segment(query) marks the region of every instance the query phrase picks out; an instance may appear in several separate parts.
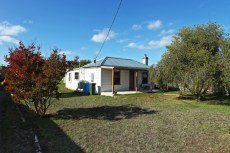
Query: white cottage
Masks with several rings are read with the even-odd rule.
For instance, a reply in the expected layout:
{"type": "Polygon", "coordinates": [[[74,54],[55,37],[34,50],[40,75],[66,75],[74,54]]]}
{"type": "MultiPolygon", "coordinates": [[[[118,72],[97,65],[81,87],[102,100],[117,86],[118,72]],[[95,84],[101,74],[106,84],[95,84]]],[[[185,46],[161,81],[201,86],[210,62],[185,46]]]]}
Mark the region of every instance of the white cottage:
{"type": "Polygon", "coordinates": [[[137,91],[149,83],[148,74],[148,68],[149,70],[148,61],[148,57],[145,55],[142,60],[142,63],[136,61],[131,59],[118,58],[112,57],[106,57],[102,59],[92,63],[86,65],[80,68],[77,68],[72,71],[68,72],[65,77],[65,83],[66,87],[70,89],[75,90],[79,88],[79,82],[83,80],[91,83],[95,83],[96,85],[96,89],[95,89],[97,94],[100,94],[104,92],[111,92],[112,94],[119,91],[137,91]]]}

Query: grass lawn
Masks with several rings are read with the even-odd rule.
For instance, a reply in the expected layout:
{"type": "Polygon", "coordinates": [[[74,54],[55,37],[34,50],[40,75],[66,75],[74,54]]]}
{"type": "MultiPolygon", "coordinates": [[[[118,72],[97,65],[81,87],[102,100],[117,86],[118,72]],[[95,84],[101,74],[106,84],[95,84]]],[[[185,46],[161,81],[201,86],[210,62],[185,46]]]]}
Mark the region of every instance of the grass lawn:
{"type": "MultiPolygon", "coordinates": [[[[39,135],[42,147],[44,152],[56,153],[71,152],[171,152],[230,152],[230,106],[224,105],[215,105],[210,103],[216,103],[223,102],[215,100],[203,102],[203,103],[191,100],[178,100],[175,95],[165,95],[161,93],[127,95],[111,97],[99,96],[77,96],[69,90],[61,89],[64,94],[60,100],[53,103],[49,110],[49,116],[45,118],[41,118],[33,121],[39,135]]],[[[224,99],[224,104],[230,104],[229,100],[224,99]]]]}

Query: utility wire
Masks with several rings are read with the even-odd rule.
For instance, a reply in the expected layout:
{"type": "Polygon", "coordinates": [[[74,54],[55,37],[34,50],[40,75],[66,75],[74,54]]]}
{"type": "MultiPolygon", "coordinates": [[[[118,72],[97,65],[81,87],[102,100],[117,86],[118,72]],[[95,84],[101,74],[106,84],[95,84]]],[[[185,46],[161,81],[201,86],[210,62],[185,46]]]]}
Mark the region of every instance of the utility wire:
{"type": "Polygon", "coordinates": [[[95,57],[94,61],[95,60],[96,62],[97,57],[98,57],[102,50],[109,35],[113,25],[115,21],[121,6],[123,0],[120,0],[120,2],[118,6],[117,10],[111,24],[105,38],[101,46],[99,51],[95,57]]]}

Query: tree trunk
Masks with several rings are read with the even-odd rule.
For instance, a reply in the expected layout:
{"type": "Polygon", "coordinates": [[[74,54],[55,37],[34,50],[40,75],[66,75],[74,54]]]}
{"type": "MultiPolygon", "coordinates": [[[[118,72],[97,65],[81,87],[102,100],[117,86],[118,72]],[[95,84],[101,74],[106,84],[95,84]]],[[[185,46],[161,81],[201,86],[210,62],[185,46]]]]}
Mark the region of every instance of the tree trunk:
{"type": "Polygon", "coordinates": [[[201,100],[201,95],[199,94],[196,95],[196,100],[199,101],[201,100]]]}

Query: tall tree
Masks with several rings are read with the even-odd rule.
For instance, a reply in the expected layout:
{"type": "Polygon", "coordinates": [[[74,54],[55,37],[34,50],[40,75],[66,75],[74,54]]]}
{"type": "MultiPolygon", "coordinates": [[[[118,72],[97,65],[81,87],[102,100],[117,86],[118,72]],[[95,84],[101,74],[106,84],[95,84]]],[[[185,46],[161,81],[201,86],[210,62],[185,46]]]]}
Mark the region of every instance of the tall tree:
{"type": "Polygon", "coordinates": [[[223,57],[221,58],[220,59],[221,67],[223,74],[222,78],[221,79],[223,80],[226,91],[227,90],[229,97],[230,95],[230,38],[226,38],[223,42],[223,47],[221,56],[223,57]]]}
{"type": "Polygon", "coordinates": [[[73,68],[78,68],[88,64],[92,62],[91,61],[86,59],[83,59],[79,60],[79,56],[75,56],[74,60],[72,61],[68,61],[68,63],[72,65],[73,68]]]}
{"type": "Polygon", "coordinates": [[[79,62],[80,67],[81,67],[90,63],[91,63],[91,60],[85,59],[81,59],[79,62]]]}
{"type": "Polygon", "coordinates": [[[159,62],[158,63],[156,67],[155,68],[154,81],[157,86],[164,90],[168,90],[168,86],[174,84],[173,78],[172,75],[173,77],[173,72],[170,66],[171,65],[171,61],[167,59],[169,59],[169,54],[167,54],[167,53],[162,56],[162,60],[159,62]]]}
{"type": "Polygon", "coordinates": [[[26,47],[21,41],[19,47],[14,49],[10,49],[9,55],[5,59],[8,64],[7,68],[5,70],[5,77],[7,85],[6,89],[12,93],[14,101],[19,103],[24,102],[27,104],[30,102],[33,103],[36,113],[41,116],[44,116],[51,103],[52,97],[58,98],[59,94],[58,93],[58,85],[61,80],[64,76],[68,67],[65,55],[58,55],[58,49],[54,49],[49,58],[45,58],[41,55],[40,48],[33,43],[26,47]]]}
{"type": "Polygon", "coordinates": [[[206,25],[198,25],[191,28],[187,27],[182,28],[175,36],[173,42],[167,47],[167,51],[158,65],[164,65],[164,69],[160,68],[164,71],[164,78],[170,78],[169,81],[177,84],[181,87],[187,88],[192,93],[199,99],[214,85],[214,75],[217,79],[221,75],[218,71],[217,67],[218,67],[217,63],[219,54],[221,50],[221,44],[224,38],[224,34],[223,30],[221,26],[214,23],[210,23],[206,25]]]}

